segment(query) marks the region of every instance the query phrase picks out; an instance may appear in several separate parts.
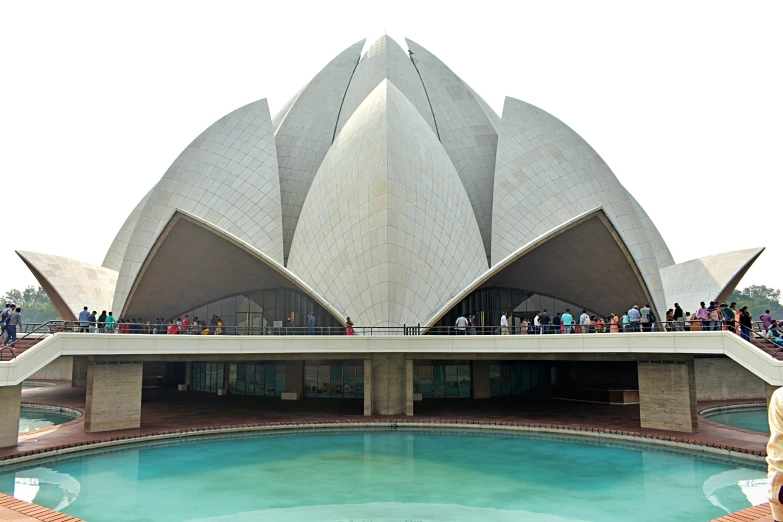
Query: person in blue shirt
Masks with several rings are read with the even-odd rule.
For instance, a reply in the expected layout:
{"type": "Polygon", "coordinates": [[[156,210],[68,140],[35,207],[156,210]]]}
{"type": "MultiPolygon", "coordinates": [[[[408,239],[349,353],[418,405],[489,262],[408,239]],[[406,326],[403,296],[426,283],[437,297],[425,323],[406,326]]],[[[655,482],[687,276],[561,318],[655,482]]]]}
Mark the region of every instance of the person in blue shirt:
{"type": "Polygon", "coordinates": [[[316,317],[315,315],[312,311],[308,316],[307,326],[308,330],[308,335],[315,335],[316,321],[316,317]]]}
{"type": "Polygon", "coordinates": [[[79,314],[79,331],[85,333],[89,331],[90,322],[89,317],[90,317],[90,313],[86,305],[83,310],[79,314]]]}

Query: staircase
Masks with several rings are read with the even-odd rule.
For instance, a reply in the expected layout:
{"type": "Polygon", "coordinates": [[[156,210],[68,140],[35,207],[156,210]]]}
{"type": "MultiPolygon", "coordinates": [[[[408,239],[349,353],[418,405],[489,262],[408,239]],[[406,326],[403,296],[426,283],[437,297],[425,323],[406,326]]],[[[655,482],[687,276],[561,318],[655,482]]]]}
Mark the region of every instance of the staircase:
{"type": "Polygon", "coordinates": [[[772,342],[762,337],[756,335],[752,335],[750,341],[752,345],[771,356],[773,358],[777,360],[783,361],[783,348],[772,342]]]}
{"type": "Polygon", "coordinates": [[[39,343],[43,339],[37,338],[30,338],[28,339],[18,340],[16,344],[12,347],[13,353],[7,348],[0,351],[0,362],[6,362],[14,359],[14,353],[17,357],[25,351],[39,343]]]}

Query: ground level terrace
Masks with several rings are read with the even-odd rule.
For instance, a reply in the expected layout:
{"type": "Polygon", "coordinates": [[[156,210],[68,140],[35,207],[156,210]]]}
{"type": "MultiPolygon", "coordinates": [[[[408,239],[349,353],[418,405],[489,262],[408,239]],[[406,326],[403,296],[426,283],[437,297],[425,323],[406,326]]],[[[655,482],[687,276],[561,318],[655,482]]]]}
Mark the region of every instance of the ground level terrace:
{"type": "MultiPolygon", "coordinates": [[[[0,362],[0,413],[4,419],[17,419],[22,398],[22,381],[29,378],[70,381],[77,396],[84,397],[84,419],[78,428],[85,434],[144,428],[144,390],[169,390],[189,399],[197,424],[213,424],[210,415],[199,415],[197,404],[214,401],[248,405],[248,412],[262,410],[269,419],[305,411],[313,415],[398,416],[412,418],[440,411],[453,417],[463,411],[472,415],[490,414],[496,403],[525,404],[548,411],[554,403],[592,404],[628,411],[637,416],[623,414],[625,428],[692,433],[699,432],[697,401],[762,399],[781,382],[781,362],[729,332],[682,332],[676,333],[597,334],[585,336],[468,336],[321,337],[303,336],[255,337],[164,336],[59,333],[48,337],[9,362],[0,362]]],[[[16,422],[3,423],[0,448],[17,445],[16,422]]]]}

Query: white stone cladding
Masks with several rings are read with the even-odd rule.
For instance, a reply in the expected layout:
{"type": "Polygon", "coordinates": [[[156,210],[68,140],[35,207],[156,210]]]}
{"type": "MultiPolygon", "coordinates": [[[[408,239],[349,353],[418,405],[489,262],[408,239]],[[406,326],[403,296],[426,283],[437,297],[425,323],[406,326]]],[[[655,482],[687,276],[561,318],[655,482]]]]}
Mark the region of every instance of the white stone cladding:
{"type": "MultiPolygon", "coordinates": [[[[223,117],[198,136],[178,157],[155,187],[140,215],[126,251],[120,271],[112,309],[118,314],[123,310],[126,299],[140,268],[156,239],[177,208],[205,220],[239,238],[282,264],[283,248],[280,194],[276,148],[267,101],[263,99],[247,105],[223,117]]],[[[209,273],[198,277],[211,277],[209,273]]]]}
{"type": "Polygon", "coordinates": [[[346,93],[338,121],[337,129],[338,133],[365,99],[383,80],[388,78],[408,99],[434,133],[435,126],[430,105],[423,85],[415,68],[404,50],[390,36],[384,35],[372,44],[362,58],[357,67],[346,93]]]}
{"type": "Polygon", "coordinates": [[[500,131],[494,183],[493,213],[492,262],[496,264],[523,245],[568,220],[592,208],[601,207],[617,229],[632,255],[644,278],[655,305],[660,311],[665,301],[655,251],[642,218],[637,211],[635,202],[600,156],[579,135],[558,119],[543,110],[519,100],[506,97],[500,131]]]}
{"type": "MultiPolygon", "coordinates": [[[[16,252],[31,269],[48,294],[56,293],[50,296],[54,304],[64,304],[73,317],[77,317],[86,305],[92,311],[111,310],[111,306],[118,275],[117,271],[69,258],[47,254],[23,251],[16,252]]],[[[55,306],[64,319],[70,319],[59,306],[55,306]]],[[[24,309],[22,313],[24,320],[24,309]]]]}
{"type": "Polygon", "coordinates": [[[363,102],[348,121],[321,165],[303,209],[289,259],[289,268],[337,308],[343,310],[358,324],[366,326],[393,326],[420,322],[487,269],[486,256],[468,197],[448,156],[435,135],[404,94],[386,79],[363,102]]]}
{"type": "Polygon", "coordinates": [[[287,258],[302,206],[321,162],[332,144],[342,101],[360,57],[364,39],[348,48],[336,57],[314,77],[290,103],[288,108],[284,107],[274,118],[280,122],[275,125],[275,141],[277,148],[281,196],[284,258],[287,258]]]}
{"type": "Polygon", "coordinates": [[[428,51],[409,39],[405,39],[409,48],[413,52],[412,59],[420,74],[430,101],[440,140],[459,174],[473,208],[488,258],[491,250],[493,184],[497,149],[499,118],[477,94],[442,62],[428,51]]]}
{"type": "Polygon", "coordinates": [[[707,303],[716,299],[723,294],[722,298],[727,299],[730,292],[735,288],[742,276],[763,251],[763,248],[754,248],[713,255],[691,260],[661,269],[661,277],[665,291],[667,308],[673,308],[675,303],[679,303],[684,312],[695,312],[703,301],[707,303]]]}
{"type": "Polygon", "coordinates": [[[117,234],[105,256],[102,266],[109,269],[119,272],[129,242],[137,221],[150,195],[154,189],[153,187],[136,206],[126,220],[117,234]]]}

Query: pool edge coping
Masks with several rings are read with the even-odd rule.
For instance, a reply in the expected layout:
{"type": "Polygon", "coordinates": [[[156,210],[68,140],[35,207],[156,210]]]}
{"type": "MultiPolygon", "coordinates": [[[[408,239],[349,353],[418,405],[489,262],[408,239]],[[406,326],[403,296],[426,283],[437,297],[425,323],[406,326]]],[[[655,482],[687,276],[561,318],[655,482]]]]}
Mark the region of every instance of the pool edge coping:
{"type": "Polygon", "coordinates": [[[445,421],[394,419],[379,419],[363,421],[270,422],[259,424],[213,426],[194,428],[174,429],[135,435],[109,437],[97,440],[66,444],[10,455],[0,459],[0,468],[37,460],[93,450],[158,441],[224,434],[289,431],[293,432],[316,429],[395,428],[471,429],[494,431],[566,435],[591,439],[631,442],[637,444],[680,449],[688,452],[706,454],[758,464],[766,463],[765,457],[761,452],[715,443],[706,443],[670,436],[658,436],[630,431],[566,425],[529,424],[506,421],[445,421]]]}

